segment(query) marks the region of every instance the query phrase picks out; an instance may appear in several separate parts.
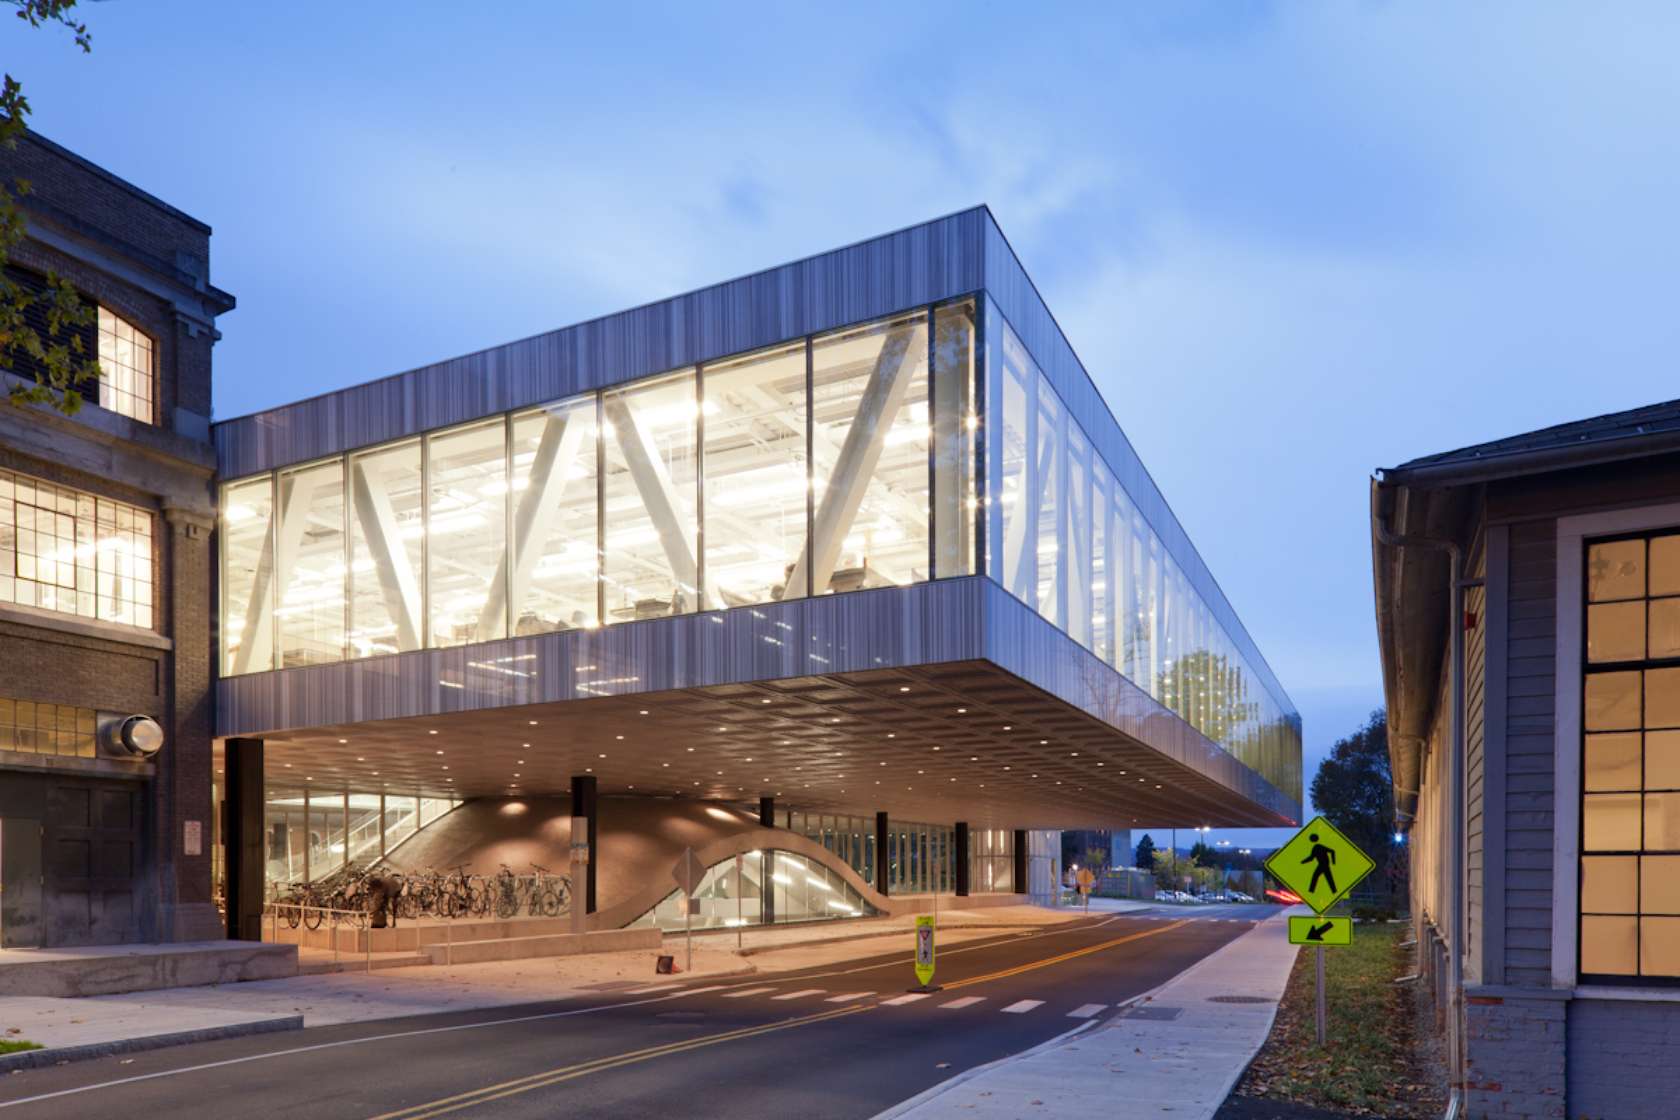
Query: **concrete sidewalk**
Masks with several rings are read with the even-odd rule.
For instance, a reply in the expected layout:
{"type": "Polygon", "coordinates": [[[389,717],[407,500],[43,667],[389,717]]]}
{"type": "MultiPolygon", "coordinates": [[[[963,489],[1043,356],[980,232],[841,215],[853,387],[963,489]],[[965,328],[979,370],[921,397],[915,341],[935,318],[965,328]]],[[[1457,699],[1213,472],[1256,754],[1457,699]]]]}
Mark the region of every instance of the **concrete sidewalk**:
{"type": "Polygon", "coordinates": [[[965,1073],[880,1114],[875,1120],[962,1117],[971,1120],[1008,1120],[1036,1116],[1112,1115],[1128,1117],[1172,1116],[1173,1120],[1208,1120],[1215,1114],[1267,1037],[1298,952],[1288,943],[1286,914],[1307,912],[1297,908],[1275,915],[1095,1028],[1081,1027],[1035,1049],[965,1073]]]}

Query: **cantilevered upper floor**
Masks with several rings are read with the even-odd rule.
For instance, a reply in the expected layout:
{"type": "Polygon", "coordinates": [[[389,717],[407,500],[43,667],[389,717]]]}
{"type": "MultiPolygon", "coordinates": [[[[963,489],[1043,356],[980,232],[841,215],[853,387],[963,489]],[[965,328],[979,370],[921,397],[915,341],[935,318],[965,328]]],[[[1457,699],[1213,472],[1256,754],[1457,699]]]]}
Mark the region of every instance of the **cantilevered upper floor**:
{"type": "MultiPolygon", "coordinates": [[[[652,718],[687,711],[665,736],[736,735],[746,769],[766,769],[751,785],[795,785],[805,805],[930,798],[999,805],[1018,824],[1285,823],[1300,815],[1300,717],[1134,452],[999,230],[983,206],[682,296],[216,425],[222,479],[218,734],[261,734],[318,749],[318,766],[336,782],[367,778],[346,750],[344,728],[374,721],[403,735],[452,712],[513,720],[512,709],[547,705],[591,722],[566,740],[608,735],[586,714],[612,710],[652,718]],[[844,758],[847,745],[888,750],[890,780],[809,760],[822,780],[794,782],[801,746],[823,727],[823,758],[844,758]],[[983,722],[999,753],[993,759],[961,724],[983,722]],[[1025,706],[1040,710],[1040,729],[1010,722],[1025,706]],[[748,765],[756,745],[786,773],[748,765]]],[[[482,776],[381,765],[381,781],[398,773],[410,792],[507,793],[510,758],[488,763],[482,776]]],[[[748,791],[724,774],[683,773],[683,793],[748,791]]],[[[669,759],[641,751],[645,792],[675,785],[669,759]]]]}

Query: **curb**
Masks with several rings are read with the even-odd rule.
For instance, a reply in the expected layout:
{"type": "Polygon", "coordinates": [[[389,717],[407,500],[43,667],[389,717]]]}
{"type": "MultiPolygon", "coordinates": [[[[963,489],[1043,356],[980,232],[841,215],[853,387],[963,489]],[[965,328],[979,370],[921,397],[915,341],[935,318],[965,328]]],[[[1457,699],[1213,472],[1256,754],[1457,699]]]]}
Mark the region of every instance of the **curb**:
{"type": "MultiPolygon", "coordinates": [[[[737,951],[737,955],[744,957],[816,946],[828,945],[899,936],[913,939],[915,927],[905,927],[900,929],[865,932],[794,942],[788,944],[745,947],[737,951]]],[[[1048,927],[1025,926],[1020,923],[998,923],[994,924],[967,924],[949,927],[946,932],[955,932],[973,930],[1022,930],[1048,927]]]]}
{"type": "Polygon", "coordinates": [[[193,1043],[235,1038],[252,1035],[303,1029],[303,1015],[293,1015],[214,1027],[63,1047],[48,1047],[0,1056],[0,1073],[47,1067],[73,1062],[193,1043]]]}

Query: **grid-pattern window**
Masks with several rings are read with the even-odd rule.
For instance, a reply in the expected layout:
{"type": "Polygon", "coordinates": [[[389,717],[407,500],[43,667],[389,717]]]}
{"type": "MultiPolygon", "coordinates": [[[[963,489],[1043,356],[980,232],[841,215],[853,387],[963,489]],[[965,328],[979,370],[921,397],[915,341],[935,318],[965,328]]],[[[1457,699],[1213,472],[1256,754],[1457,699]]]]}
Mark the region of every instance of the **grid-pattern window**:
{"type": "Polygon", "coordinates": [[[1586,545],[1586,580],[1580,888],[1580,973],[1598,978],[1680,980],[1680,533],[1596,541],[1586,545]]]}
{"type": "Polygon", "coordinates": [[[152,518],[148,512],[123,503],[79,492],[6,471],[0,471],[0,601],[148,628],[153,625],[152,518]]]}
{"type": "Polygon", "coordinates": [[[89,709],[12,699],[0,699],[0,750],[30,754],[90,758],[95,756],[95,712],[89,709]]]}
{"type": "Polygon", "coordinates": [[[151,338],[123,318],[101,305],[98,310],[98,358],[102,372],[99,397],[101,407],[149,424],[154,422],[155,379],[154,348],[151,338]]]}

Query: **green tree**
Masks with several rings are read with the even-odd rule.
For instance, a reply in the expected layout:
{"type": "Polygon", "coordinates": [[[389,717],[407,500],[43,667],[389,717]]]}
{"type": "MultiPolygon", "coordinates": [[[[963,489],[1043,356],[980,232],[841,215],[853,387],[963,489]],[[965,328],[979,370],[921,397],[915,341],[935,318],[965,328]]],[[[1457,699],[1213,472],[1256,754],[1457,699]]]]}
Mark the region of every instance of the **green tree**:
{"type": "Polygon", "coordinates": [[[1136,846],[1133,866],[1142,869],[1152,869],[1154,865],[1154,859],[1156,848],[1152,837],[1146,833],[1140,840],[1136,846]]]}
{"type": "Polygon", "coordinates": [[[1377,863],[1377,874],[1387,870],[1392,852],[1391,836],[1395,814],[1385,711],[1373,711],[1364,726],[1337,742],[1319,768],[1310,786],[1311,803],[1377,863]]]}
{"type": "MultiPolygon", "coordinates": [[[[86,303],[68,282],[49,272],[45,284],[19,282],[17,271],[7,267],[13,250],[24,239],[27,226],[20,200],[32,191],[28,180],[18,176],[9,184],[0,181],[0,368],[31,373],[35,383],[13,385],[9,397],[14,404],[45,403],[68,415],[78,411],[84,399],[83,387],[97,384],[100,372],[96,354],[88,354],[84,338],[96,320],[97,308],[86,303]]],[[[77,0],[6,0],[18,18],[35,28],[54,23],[69,29],[84,54],[92,50],[88,27],[71,16],[77,0]]],[[[19,81],[8,71],[0,84],[0,151],[15,150],[32,109],[19,81]]]]}
{"type": "Polygon", "coordinates": [[[1194,866],[1210,867],[1216,865],[1217,859],[1214,849],[1202,840],[1197,840],[1189,851],[1189,860],[1194,866]]]}

